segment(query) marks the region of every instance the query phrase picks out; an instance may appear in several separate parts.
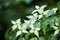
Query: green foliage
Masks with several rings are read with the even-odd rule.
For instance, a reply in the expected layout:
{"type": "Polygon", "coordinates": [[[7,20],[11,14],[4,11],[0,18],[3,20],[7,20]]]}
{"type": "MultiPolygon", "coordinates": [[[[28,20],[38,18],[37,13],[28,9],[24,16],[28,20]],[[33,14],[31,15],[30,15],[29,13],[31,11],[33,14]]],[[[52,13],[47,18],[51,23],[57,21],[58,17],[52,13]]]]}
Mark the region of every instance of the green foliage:
{"type": "MultiPolygon", "coordinates": [[[[35,6],[36,9],[31,13],[32,15],[30,15],[26,17],[30,20],[23,20],[24,21],[24,23],[21,22],[21,19],[18,19],[16,21],[11,20],[11,21],[13,25],[10,30],[11,30],[11,34],[10,35],[14,36],[12,35],[13,32],[15,35],[14,37],[15,37],[15,39],[12,39],[13,37],[11,38],[11,37],[8,38],[8,40],[15,40],[16,39],[16,40],[57,40],[56,36],[59,32],[60,31],[60,25],[59,24],[60,24],[59,19],[60,19],[60,16],[57,15],[57,16],[55,15],[58,8],[53,8],[53,9],[47,10],[46,11],[44,9],[47,5],[44,5],[40,7],[39,6],[35,6]],[[41,33],[43,33],[41,37],[41,33]],[[50,31],[53,31],[53,32],[50,32],[50,31]],[[55,30],[54,32],[53,30],[55,30]],[[38,13],[37,12],[38,12],[38,13]],[[11,30],[12,29],[12,30],[11,30]],[[11,39],[10,39],[11,38],[11,39]]],[[[7,36],[6,36],[7,37],[7,36]]]]}

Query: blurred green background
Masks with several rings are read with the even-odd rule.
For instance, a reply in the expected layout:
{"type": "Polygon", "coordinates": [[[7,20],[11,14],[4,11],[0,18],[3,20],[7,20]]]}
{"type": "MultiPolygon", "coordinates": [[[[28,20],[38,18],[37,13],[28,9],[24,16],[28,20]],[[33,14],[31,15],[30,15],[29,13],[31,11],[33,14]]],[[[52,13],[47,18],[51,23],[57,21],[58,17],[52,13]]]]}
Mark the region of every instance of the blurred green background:
{"type": "MultiPolygon", "coordinates": [[[[27,19],[26,16],[31,14],[31,13],[35,8],[34,9],[35,5],[40,5],[38,6],[44,5],[48,5],[47,8],[48,9],[55,8],[53,7],[58,7],[58,13],[55,15],[59,15],[60,13],[60,0],[0,0],[0,40],[5,40],[5,34],[6,32],[11,26],[12,25],[11,20],[15,20],[19,18],[23,19],[21,20],[27,19]]],[[[22,22],[23,22],[23,21],[22,20],[22,22]]]]}

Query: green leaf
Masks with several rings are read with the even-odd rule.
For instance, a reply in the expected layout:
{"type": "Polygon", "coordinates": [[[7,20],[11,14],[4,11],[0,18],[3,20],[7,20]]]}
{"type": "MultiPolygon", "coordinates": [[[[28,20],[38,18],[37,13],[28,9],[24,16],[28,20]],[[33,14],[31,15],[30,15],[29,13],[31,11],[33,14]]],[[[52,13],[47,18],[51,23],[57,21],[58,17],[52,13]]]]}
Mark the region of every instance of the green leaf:
{"type": "Polygon", "coordinates": [[[39,37],[39,40],[47,40],[43,37],[39,37]]]}
{"type": "Polygon", "coordinates": [[[23,37],[22,40],[25,40],[23,37]]]}
{"type": "Polygon", "coordinates": [[[44,33],[45,34],[46,34],[47,24],[48,26],[48,21],[45,19],[41,21],[42,26],[41,24],[41,26],[44,33]]]}
{"type": "Polygon", "coordinates": [[[19,38],[21,39],[17,39],[20,40],[25,40],[25,38],[19,38]]]}
{"type": "Polygon", "coordinates": [[[32,2],[32,0],[31,0],[23,0],[28,4],[32,2]]]}
{"type": "Polygon", "coordinates": [[[40,22],[36,22],[34,25],[34,27],[39,28],[40,28],[41,24],[40,26],[40,22]]]}
{"type": "Polygon", "coordinates": [[[37,40],[36,36],[35,38],[31,38],[30,40],[37,40]]]}
{"type": "Polygon", "coordinates": [[[48,39],[49,40],[56,40],[56,37],[52,34],[51,34],[48,39]]]}
{"type": "Polygon", "coordinates": [[[57,4],[58,9],[60,12],[60,0],[57,4]]]}
{"type": "Polygon", "coordinates": [[[49,25],[52,26],[53,26],[56,19],[56,17],[52,17],[48,19],[49,25]]]}

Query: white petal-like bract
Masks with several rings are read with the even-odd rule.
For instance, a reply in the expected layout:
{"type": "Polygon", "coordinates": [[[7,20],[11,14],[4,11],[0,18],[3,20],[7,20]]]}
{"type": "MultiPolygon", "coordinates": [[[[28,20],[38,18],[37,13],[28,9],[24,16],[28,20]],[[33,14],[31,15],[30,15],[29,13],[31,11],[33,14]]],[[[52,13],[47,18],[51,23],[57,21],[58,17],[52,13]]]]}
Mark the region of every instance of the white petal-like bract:
{"type": "Polygon", "coordinates": [[[21,31],[17,31],[16,37],[17,37],[23,33],[21,31]]]}
{"type": "Polygon", "coordinates": [[[12,24],[16,24],[16,22],[12,20],[11,19],[12,24]]]}
{"type": "Polygon", "coordinates": [[[38,38],[39,36],[39,35],[38,31],[34,31],[34,33],[38,38]]]}
{"type": "Polygon", "coordinates": [[[13,25],[12,28],[12,30],[15,30],[17,27],[17,25],[13,25]]]}
{"type": "Polygon", "coordinates": [[[41,8],[40,7],[36,5],[35,8],[37,9],[41,8]]]}
{"type": "Polygon", "coordinates": [[[59,30],[57,30],[54,32],[54,36],[58,34],[59,32],[59,30]]]}

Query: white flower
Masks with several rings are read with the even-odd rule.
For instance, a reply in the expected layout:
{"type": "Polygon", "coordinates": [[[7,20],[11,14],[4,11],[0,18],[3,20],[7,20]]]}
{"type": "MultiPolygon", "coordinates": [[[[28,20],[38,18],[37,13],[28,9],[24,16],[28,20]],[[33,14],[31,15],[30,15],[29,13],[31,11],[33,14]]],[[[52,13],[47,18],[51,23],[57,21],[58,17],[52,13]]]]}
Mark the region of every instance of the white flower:
{"type": "Polygon", "coordinates": [[[20,21],[22,20],[18,19],[15,21],[11,21],[13,25],[12,28],[12,30],[15,30],[17,27],[19,30],[16,35],[17,36],[18,36],[23,33],[28,33],[27,29],[26,31],[27,26],[24,22],[22,25],[20,21]]]}
{"type": "Polygon", "coordinates": [[[11,20],[13,21],[11,21],[13,25],[12,28],[12,30],[14,30],[18,27],[19,28],[21,23],[21,19],[17,19],[16,21],[11,20]]]}
{"type": "Polygon", "coordinates": [[[34,28],[34,25],[30,25],[31,30],[28,32],[33,33],[38,37],[39,37],[39,33],[37,32],[42,28],[34,28]]]}
{"type": "Polygon", "coordinates": [[[44,8],[48,5],[44,5],[40,7],[39,6],[35,6],[36,10],[33,11],[32,14],[35,15],[34,18],[33,17],[34,16],[28,16],[26,17],[31,18],[31,17],[33,18],[31,19],[37,19],[38,17],[38,20],[42,18],[43,17],[43,13],[46,14],[47,14],[47,11],[44,12],[44,8]],[[36,13],[34,12],[39,12],[40,15],[39,15],[36,13]]]}
{"type": "Polygon", "coordinates": [[[27,33],[29,32],[25,29],[27,29],[27,25],[24,23],[23,22],[22,27],[20,27],[19,31],[17,31],[16,37],[22,34],[23,33],[27,33]]]}
{"type": "Polygon", "coordinates": [[[33,11],[32,14],[36,13],[34,12],[39,12],[41,15],[44,11],[44,8],[48,5],[44,5],[40,7],[39,6],[35,6],[36,10],[33,11]]]}

